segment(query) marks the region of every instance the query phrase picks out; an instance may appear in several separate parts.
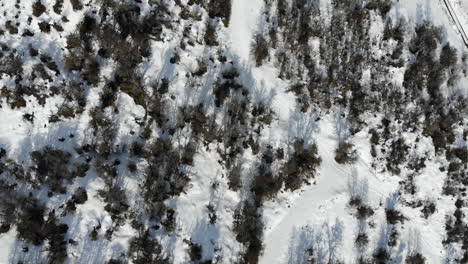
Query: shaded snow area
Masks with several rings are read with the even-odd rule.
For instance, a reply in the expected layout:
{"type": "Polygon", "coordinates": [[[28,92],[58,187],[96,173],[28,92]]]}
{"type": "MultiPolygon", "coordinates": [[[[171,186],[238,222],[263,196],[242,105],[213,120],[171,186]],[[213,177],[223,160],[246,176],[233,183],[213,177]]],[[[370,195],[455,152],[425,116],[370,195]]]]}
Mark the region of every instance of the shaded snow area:
{"type": "MultiPolygon", "coordinates": [[[[468,263],[468,199],[466,195],[468,168],[468,49],[443,0],[97,0],[0,0],[0,199],[0,264],[19,263],[83,264],[204,263],[277,264],[336,263],[468,263]]],[[[468,0],[449,0],[463,28],[468,34],[468,0]]]]}

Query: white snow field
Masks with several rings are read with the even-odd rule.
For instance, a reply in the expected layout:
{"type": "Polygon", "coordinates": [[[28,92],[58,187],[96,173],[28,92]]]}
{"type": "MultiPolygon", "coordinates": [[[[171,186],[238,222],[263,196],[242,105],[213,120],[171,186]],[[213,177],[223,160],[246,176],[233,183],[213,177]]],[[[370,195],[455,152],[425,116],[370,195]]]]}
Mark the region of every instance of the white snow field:
{"type": "MultiPolygon", "coordinates": [[[[232,0],[232,11],[229,27],[220,29],[219,38],[233,58],[233,64],[241,68],[240,82],[248,87],[255,103],[262,102],[272,107],[276,119],[258,136],[261,142],[286,149],[291,140],[301,137],[307,144],[316,143],[322,162],[313,183],[293,192],[281,191],[278,196],[266,202],[261,210],[264,227],[263,239],[264,247],[259,260],[260,264],[305,264],[302,253],[312,247],[319,257],[318,263],[323,264],[339,259],[345,263],[354,263],[360,254],[371,255],[379,245],[385,245],[388,234],[385,211],[381,205],[399,209],[407,219],[403,228],[399,230],[402,246],[392,249],[392,263],[404,263],[405,256],[413,250],[422,253],[431,264],[450,263],[452,254],[461,252],[461,248],[447,248],[442,244],[445,234],[445,213],[454,211],[455,198],[441,195],[445,174],[440,171],[437,159],[433,155],[421,174],[414,179],[418,188],[415,196],[421,199],[434,201],[438,212],[427,219],[422,218],[420,210],[405,206],[399,188],[401,179],[375,167],[370,152],[369,131],[364,129],[351,138],[358,151],[358,161],[352,165],[340,165],[334,159],[340,133],[348,133],[341,109],[332,108],[327,112],[320,113],[313,109],[305,113],[297,111],[296,97],[287,90],[291,83],[278,78],[278,69],[272,60],[256,68],[250,51],[255,34],[262,30],[264,0],[232,0]],[[348,202],[353,194],[359,194],[371,208],[377,208],[370,224],[362,225],[353,214],[348,202]],[[368,247],[359,253],[354,246],[357,233],[363,229],[371,229],[368,247]]],[[[176,234],[172,236],[161,236],[163,249],[172,254],[174,264],[191,263],[187,258],[187,238],[203,246],[202,260],[214,259],[222,255],[221,263],[235,263],[243,246],[236,239],[233,229],[233,214],[245,194],[229,190],[225,172],[213,142],[197,151],[190,173],[190,188],[179,196],[166,201],[167,205],[178,210],[176,234]],[[210,224],[207,217],[207,204],[213,205],[217,212],[217,226],[210,224]]],[[[74,131],[77,142],[89,140],[89,110],[98,103],[101,86],[87,89],[88,104],[82,116],[63,122],[49,130],[48,118],[63,102],[61,97],[54,97],[41,107],[32,95],[26,108],[12,109],[5,104],[0,109],[0,146],[8,148],[8,155],[27,164],[30,152],[50,144],[57,144],[57,139],[74,131]],[[23,114],[34,113],[34,124],[23,121],[23,114]]],[[[68,248],[69,256],[67,263],[101,263],[126,252],[130,240],[137,232],[126,222],[113,236],[112,241],[96,242],[89,239],[89,230],[99,223],[104,231],[113,224],[110,214],[103,209],[105,204],[97,193],[105,185],[92,169],[86,177],[74,181],[68,188],[74,190],[81,186],[87,188],[89,199],[86,203],[78,206],[74,215],[63,217],[62,222],[66,223],[78,244],[68,248]]],[[[151,76],[168,78],[176,94],[168,107],[175,110],[181,105],[205,103],[207,90],[216,81],[211,76],[188,86],[186,74],[196,67],[194,58],[215,56],[198,44],[182,55],[180,65],[166,67],[179,41],[168,35],[165,42],[152,44],[153,53],[140,70],[151,76]]],[[[467,51],[463,41],[440,0],[399,0],[389,14],[395,18],[403,16],[413,24],[420,23],[426,19],[443,28],[445,38],[460,51],[467,51]]],[[[122,145],[129,144],[139,136],[130,133],[145,113],[143,107],[135,104],[130,96],[122,94],[116,99],[119,111],[113,117],[118,124],[116,141],[122,145]]],[[[16,239],[15,228],[0,235],[0,264],[17,263],[39,263],[45,259],[41,248],[28,244],[31,252],[25,260],[21,254],[23,244],[16,239]]],[[[142,178],[134,175],[123,175],[120,179],[132,204],[140,204],[138,193],[142,178]]],[[[50,43],[65,45],[66,41],[58,34],[54,37],[40,33],[43,43],[30,42],[38,48],[50,45],[49,51],[54,54],[60,49],[50,43]]],[[[451,0],[463,26],[468,30],[468,0],[451,0]]],[[[65,1],[64,12],[71,21],[60,35],[71,33],[83,14],[79,12],[73,12],[69,3],[65,1]]],[[[46,188],[33,194],[48,203],[49,208],[56,208],[65,202],[65,195],[47,199],[46,188]]],[[[434,153],[431,139],[421,139],[419,146],[411,151],[421,153],[434,153]]],[[[253,170],[254,156],[249,148],[242,158],[242,168],[247,172],[253,170]]],[[[15,1],[3,0],[0,11],[9,12],[15,1]]],[[[10,39],[11,45],[23,50],[31,43],[21,43],[15,39],[10,39]]],[[[65,141],[60,147],[71,152],[78,146],[65,141]]],[[[368,116],[365,121],[370,124],[378,122],[383,116],[368,116]]],[[[395,71],[395,83],[402,83],[402,71],[395,71]]],[[[321,0],[321,7],[325,15],[330,3],[326,0],[321,0]]],[[[409,141],[416,140],[414,134],[408,132],[401,135],[409,141]]],[[[190,141],[185,135],[177,135],[181,144],[190,141]]],[[[12,79],[0,79],[0,86],[13,83],[12,79]]],[[[30,1],[26,4],[23,12],[31,14],[30,1]]],[[[460,82],[468,89],[468,78],[460,82]]],[[[46,0],[45,4],[52,5],[54,1],[46,0]]],[[[191,30],[199,32],[196,24],[191,30]]],[[[0,18],[1,25],[8,18],[0,18]]],[[[174,3],[169,9],[178,9],[174,3]]],[[[159,235],[164,231],[153,231],[159,235]]]]}

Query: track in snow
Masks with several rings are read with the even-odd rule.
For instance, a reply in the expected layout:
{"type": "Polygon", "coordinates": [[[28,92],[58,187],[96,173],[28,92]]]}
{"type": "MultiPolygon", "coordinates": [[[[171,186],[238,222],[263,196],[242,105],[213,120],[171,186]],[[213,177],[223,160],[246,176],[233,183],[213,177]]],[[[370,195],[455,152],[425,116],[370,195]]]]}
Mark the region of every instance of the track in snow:
{"type": "Polygon", "coordinates": [[[468,37],[465,30],[458,17],[450,1],[448,0],[443,0],[444,3],[448,11],[458,30],[467,48],[468,48],[468,37]]]}
{"type": "Polygon", "coordinates": [[[242,63],[248,63],[250,56],[250,49],[253,37],[253,35],[257,28],[258,19],[260,16],[263,5],[263,0],[232,0],[232,7],[231,18],[229,27],[231,47],[240,59],[242,63]]]}

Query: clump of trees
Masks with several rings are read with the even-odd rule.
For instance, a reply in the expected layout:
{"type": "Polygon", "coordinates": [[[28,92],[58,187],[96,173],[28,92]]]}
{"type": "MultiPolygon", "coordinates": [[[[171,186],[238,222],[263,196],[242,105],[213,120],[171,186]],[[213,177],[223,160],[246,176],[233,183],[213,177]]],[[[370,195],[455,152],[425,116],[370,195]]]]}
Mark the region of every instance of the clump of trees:
{"type": "Polygon", "coordinates": [[[208,13],[211,19],[212,18],[219,17],[227,28],[229,25],[231,14],[231,0],[226,0],[228,1],[222,0],[210,0],[208,6],[207,4],[208,12],[208,13]]]}
{"type": "Polygon", "coordinates": [[[130,240],[128,254],[129,258],[132,262],[137,264],[154,263],[168,264],[171,263],[170,258],[164,255],[162,246],[159,241],[153,238],[150,232],[147,228],[146,230],[140,230],[138,235],[130,240]]]}
{"type": "Polygon", "coordinates": [[[284,182],[285,189],[293,191],[300,188],[304,184],[310,184],[310,179],[314,178],[317,170],[321,163],[321,159],[318,154],[318,150],[316,144],[310,144],[307,147],[302,139],[297,139],[292,142],[292,152],[284,165],[281,170],[281,176],[284,182]]]}
{"type": "Polygon", "coordinates": [[[262,235],[263,237],[263,224],[262,220],[261,215],[258,211],[259,210],[255,205],[248,201],[244,201],[236,211],[235,210],[234,216],[233,231],[235,232],[237,241],[243,244],[246,248],[245,252],[241,255],[241,261],[244,263],[250,263],[254,264],[258,262],[259,257],[263,248],[262,235]]]}

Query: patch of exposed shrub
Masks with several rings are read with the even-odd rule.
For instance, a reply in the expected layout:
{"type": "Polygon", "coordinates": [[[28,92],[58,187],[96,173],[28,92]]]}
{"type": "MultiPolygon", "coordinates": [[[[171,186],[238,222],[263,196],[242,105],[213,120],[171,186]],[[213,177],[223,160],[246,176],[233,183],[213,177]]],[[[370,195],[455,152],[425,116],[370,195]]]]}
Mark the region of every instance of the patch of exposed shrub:
{"type": "Polygon", "coordinates": [[[46,10],[46,7],[42,4],[40,0],[37,0],[37,1],[33,3],[32,8],[32,14],[37,17],[41,16],[46,10]]]}
{"type": "Polygon", "coordinates": [[[262,242],[263,230],[263,224],[261,215],[257,212],[258,208],[246,200],[234,213],[234,225],[233,230],[236,235],[236,240],[246,246],[246,250],[242,256],[242,262],[247,263],[256,264],[261,253],[263,246],[262,242]]]}
{"type": "Polygon", "coordinates": [[[129,248],[128,255],[132,262],[136,264],[156,263],[161,264],[167,264],[171,263],[169,258],[164,255],[162,247],[159,241],[151,237],[151,232],[147,229],[148,230],[140,231],[138,236],[131,239],[129,243],[129,248]]]}
{"type": "Polygon", "coordinates": [[[264,61],[268,56],[269,54],[269,49],[268,51],[269,46],[268,43],[263,35],[259,34],[257,34],[252,44],[252,52],[254,56],[256,62],[256,66],[258,67],[262,65],[264,61]]]}
{"type": "Polygon", "coordinates": [[[204,36],[204,40],[207,46],[218,46],[219,44],[217,39],[216,28],[215,26],[208,22],[206,26],[206,28],[204,36]]]}
{"type": "Polygon", "coordinates": [[[210,0],[208,7],[208,13],[210,17],[211,18],[220,17],[226,27],[230,26],[229,25],[230,18],[231,14],[231,0],[210,0]]]}
{"type": "Polygon", "coordinates": [[[284,165],[281,171],[284,182],[285,188],[287,190],[291,190],[293,191],[300,188],[304,183],[309,184],[309,180],[315,176],[317,168],[321,165],[321,159],[318,155],[318,150],[316,145],[312,144],[306,147],[302,139],[296,139],[292,144],[294,149],[288,160],[284,165]]]}
{"type": "Polygon", "coordinates": [[[411,253],[406,257],[405,262],[407,264],[425,264],[426,262],[426,258],[420,253],[411,253]]]}
{"type": "Polygon", "coordinates": [[[384,211],[386,212],[386,216],[387,222],[394,225],[398,223],[399,222],[403,224],[406,219],[398,210],[394,209],[388,209],[388,208],[384,211]]]}
{"type": "Polygon", "coordinates": [[[41,150],[31,152],[31,158],[34,163],[34,170],[36,174],[36,178],[39,183],[44,183],[49,184],[51,189],[54,191],[64,192],[65,190],[62,186],[63,181],[70,181],[74,175],[68,170],[67,166],[71,158],[71,154],[62,150],[56,149],[51,146],[46,146],[41,150]]]}
{"type": "Polygon", "coordinates": [[[357,152],[353,144],[344,142],[343,142],[338,145],[338,146],[335,151],[335,161],[340,164],[351,164],[356,162],[358,158],[357,152]]]}

